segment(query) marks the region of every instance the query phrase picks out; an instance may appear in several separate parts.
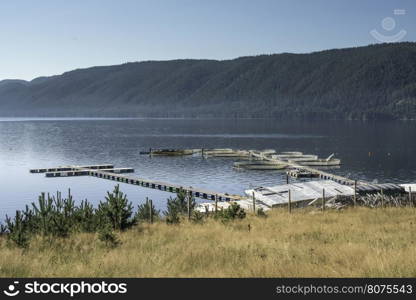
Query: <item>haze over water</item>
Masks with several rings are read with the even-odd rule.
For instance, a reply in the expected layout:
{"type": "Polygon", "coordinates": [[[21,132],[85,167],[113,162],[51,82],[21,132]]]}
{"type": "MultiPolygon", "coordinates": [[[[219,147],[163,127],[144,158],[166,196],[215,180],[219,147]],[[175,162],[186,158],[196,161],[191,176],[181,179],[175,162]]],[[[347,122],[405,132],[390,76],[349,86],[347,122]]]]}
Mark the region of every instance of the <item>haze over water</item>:
{"type": "MultiPolygon", "coordinates": [[[[242,171],[231,168],[235,159],[208,158],[203,160],[200,156],[172,157],[152,157],[138,154],[151,148],[228,148],[251,149],[275,149],[279,151],[300,151],[325,157],[333,153],[342,160],[342,167],[330,171],[352,178],[371,181],[403,183],[416,182],[416,162],[414,158],[416,147],[416,127],[414,122],[397,122],[287,121],[242,119],[238,120],[188,119],[14,119],[0,118],[0,185],[2,193],[0,208],[0,220],[36,200],[40,193],[62,191],[64,195],[70,187],[76,202],[86,198],[96,205],[103,199],[107,191],[113,188],[116,182],[91,177],[45,178],[44,174],[30,174],[28,169],[73,164],[77,165],[110,163],[118,167],[133,167],[138,177],[210,189],[220,192],[243,194],[245,189],[255,186],[285,183],[285,173],[281,171],[242,171]]],[[[122,189],[135,206],[144,201],[146,196],[153,199],[158,208],[164,209],[167,198],[173,194],[125,184],[121,184],[122,189]]]]}

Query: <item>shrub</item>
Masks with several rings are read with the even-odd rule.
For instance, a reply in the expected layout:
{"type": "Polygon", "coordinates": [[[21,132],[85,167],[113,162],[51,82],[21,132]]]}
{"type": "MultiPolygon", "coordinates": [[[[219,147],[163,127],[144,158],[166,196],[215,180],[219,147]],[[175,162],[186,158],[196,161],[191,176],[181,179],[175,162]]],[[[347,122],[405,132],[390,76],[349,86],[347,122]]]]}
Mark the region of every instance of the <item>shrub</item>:
{"type": "Polygon", "coordinates": [[[33,212],[33,216],[32,223],[33,227],[31,230],[41,234],[46,235],[50,233],[52,213],[53,199],[48,195],[47,199],[45,196],[45,193],[41,193],[41,194],[38,198],[38,205],[32,203],[33,212]]]}
{"type": "Polygon", "coordinates": [[[98,213],[100,217],[101,221],[101,226],[105,226],[108,222],[114,230],[122,230],[126,229],[130,227],[134,224],[134,219],[131,218],[133,212],[133,208],[132,203],[128,201],[127,196],[123,194],[120,190],[118,185],[116,185],[112,193],[108,192],[107,193],[106,201],[99,204],[98,209],[98,213]]]}
{"type": "Polygon", "coordinates": [[[22,211],[16,211],[16,214],[13,220],[6,215],[6,220],[8,235],[8,239],[14,242],[18,247],[22,248],[26,248],[29,244],[29,236],[27,224],[25,216],[20,212],[22,211]]]}
{"type": "Polygon", "coordinates": [[[57,192],[56,196],[51,196],[48,194],[46,198],[44,192],[39,196],[37,204],[33,203],[32,204],[33,211],[26,206],[26,209],[23,213],[27,220],[31,233],[39,233],[45,236],[50,234],[55,236],[64,237],[68,236],[75,226],[76,222],[75,216],[76,208],[75,204],[69,189],[67,198],[62,198],[61,193],[57,192]]]}
{"type": "Polygon", "coordinates": [[[259,217],[266,218],[267,216],[267,215],[263,209],[264,208],[259,208],[258,210],[257,208],[256,215],[259,217]]]}
{"type": "Polygon", "coordinates": [[[180,223],[180,209],[178,206],[177,199],[171,197],[167,199],[167,210],[164,212],[166,223],[171,224],[176,224],[180,223]]]}
{"type": "Polygon", "coordinates": [[[0,235],[5,235],[7,232],[7,226],[4,225],[0,223],[0,235]]]}
{"type": "Polygon", "coordinates": [[[237,203],[233,202],[228,208],[220,211],[214,216],[218,218],[223,221],[228,221],[236,219],[243,219],[247,216],[245,212],[237,203]]]}
{"type": "Polygon", "coordinates": [[[196,202],[194,197],[187,194],[185,190],[181,188],[177,193],[175,198],[170,197],[167,201],[167,209],[164,213],[166,220],[167,224],[175,224],[180,222],[180,215],[188,213],[188,198],[190,203],[190,210],[193,211],[196,205],[196,202]]]}
{"type": "Polygon", "coordinates": [[[80,205],[81,206],[76,207],[75,214],[75,220],[77,224],[78,228],[78,230],[85,232],[94,232],[98,229],[99,223],[99,222],[96,211],[91,203],[87,200],[83,200],[80,205]]]}
{"type": "Polygon", "coordinates": [[[152,211],[153,219],[158,219],[160,214],[160,211],[156,209],[151,201],[146,197],[146,201],[144,204],[138,205],[138,209],[135,215],[135,218],[136,222],[148,222],[150,219],[150,210],[152,211]]]}
{"type": "Polygon", "coordinates": [[[120,243],[110,224],[106,224],[106,225],[99,229],[98,236],[100,241],[102,241],[108,247],[114,248],[115,247],[120,243]]]}
{"type": "Polygon", "coordinates": [[[176,206],[176,210],[180,213],[183,214],[187,214],[188,210],[188,197],[192,197],[190,199],[190,210],[193,211],[196,205],[196,202],[194,197],[189,195],[185,190],[181,188],[177,193],[175,198],[174,199],[170,198],[171,205],[172,205],[176,206]]]}
{"type": "Polygon", "coordinates": [[[205,217],[204,213],[194,210],[191,215],[191,221],[196,224],[200,224],[204,223],[204,219],[205,217]]]}
{"type": "Polygon", "coordinates": [[[75,226],[75,204],[69,189],[68,194],[68,198],[62,198],[60,192],[57,192],[57,196],[52,198],[53,201],[51,217],[52,223],[50,227],[50,231],[52,235],[62,237],[67,237],[74,228],[75,226]]]}

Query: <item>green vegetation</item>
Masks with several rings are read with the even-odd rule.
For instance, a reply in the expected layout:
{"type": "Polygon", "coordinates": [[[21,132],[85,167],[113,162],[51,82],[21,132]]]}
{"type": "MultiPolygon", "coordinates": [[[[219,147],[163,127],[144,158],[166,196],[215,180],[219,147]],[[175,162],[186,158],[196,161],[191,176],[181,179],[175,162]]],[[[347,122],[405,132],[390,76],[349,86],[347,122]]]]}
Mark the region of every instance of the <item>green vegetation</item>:
{"type": "Polygon", "coordinates": [[[406,207],[372,208],[357,207],[340,211],[330,210],[323,212],[307,210],[294,210],[290,215],[285,209],[269,211],[267,219],[248,214],[245,219],[237,219],[231,222],[222,222],[206,216],[202,225],[189,222],[183,218],[179,224],[172,226],[163,221],[157,221],[152,224],[145,222],[126,230],[108,233],[74,233],[67,237],[49,239],[38,235],[31,238],[30,245],[23,249],[9,243],[7,237],[0,237],[0,276],[9,277],[412,277],[416,276],[416,249],[414,245],[416,235],[415,208],[406,207]]]}
{"type": "MultiPolygon", "coordinates": [[[[116,247],[119,243],[116,233],[119,233],[136,225],[145,222],[164,221],[168,224],[179,224],[188,213],[188,204],[190,219],[195,223],[203,223],[205,215],[193,210],[196,204],[195,197],[189,196],[183,188],[178,191],[176,197],[167,199],[167,209],[164,213],[164,220],[160,215],[160,211],[156,210],[151,200],[147,198],[145,204],[139,205],[135,214],[132,204],[117,184],[112,192],[108,192],[105,201],[101,201],[96,209],[86,200],[82,201],[77,207],[69,189],[67,198],[63,198],[60,192],[53,196],[41,194],[38,199],[38,203],[32,203],[32,208],[26,207],[25,211],[17,211],[13,219],[6,215],[6,225],[1,227],[1,233],[7,237],[8,241],[21,248],[28,248],[31,238],[37,237],[68,238],[71,234],[82,233],[98,233],[99,240],[109,247],[116,247]]],[[[245,217],[245,212],[235,203],[227,209],[212,215],[216,218],[227,220],[245,217]]]]}
{"type": "Polygon", "coordinates": [[[14,218],[7,218],[5,225],[1,226],[0,245],[0,276],[7,277],[412,277],[416,276],[416,249],[414,245],[416,234],[416,208],[407,206],[377,208],[361,207],[322,211],[309,208],[294,210],[289,214],[286,209],[275,209],[266,213],[262,211],[255,214],[243,211],[236,203],[221,211],[205,213],[193,211],[189,220],[187,213],[187,195],[181,190],[175,198],[169,199],[171,209],[175,216],[175,222],[168,221],[172,214],[165,212],[163,218],[148,199],[135,213],[125,195],[116,187],[95,210],[89,202],[84,201],[78,206],[74,204],[70,192],[65,199],[58,193],[53,197],[43,194],[39,197],[38,203],[17,212],[14,218]],[[149,223],[151,207],[155,215],[154,222],[149,223]]]}
{"type": "Polygon", "coordinates": [[[182,60],[137,62],[114,66],[96,67],[71,71],[58,76],[38,78],[29,82],[16,80],[0,81],[0,111],[3,116],[99,116],[215,117],[225,117],[229,118],[248,117],[307,119],[416,119],[416,43],[404,42],[372,45],[364,47],[330,50],[305,54],[292,54],[288,53],[243,57],[231,60],[182,60]]]}
{"type": "Polygon", "coordinates": [[[160,217],[160,211],[156,209],[151,200],[149,200],[146,196],[146,202],[143,204],[138,205],[138,209],[135,216],[135,220],[138,222],[150,222],[151,218],[151,214],[153,219],[154,220],[158,220],[160,217]]]}

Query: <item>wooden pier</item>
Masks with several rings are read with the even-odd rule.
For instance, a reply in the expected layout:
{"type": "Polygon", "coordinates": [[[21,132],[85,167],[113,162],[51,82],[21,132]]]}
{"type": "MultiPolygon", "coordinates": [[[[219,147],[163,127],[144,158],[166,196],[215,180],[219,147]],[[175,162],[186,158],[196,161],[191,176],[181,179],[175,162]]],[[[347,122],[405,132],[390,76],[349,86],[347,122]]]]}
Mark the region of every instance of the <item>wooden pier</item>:
{"type": "Polygon", "coordinates": [[[88,166],[64,166],[52,168],[36,169],[31,169],[29,173],[45,173],[45,177],[57,177],[80,176],[90,176],[139,186],[167,192],[176,193],[182,189],[186,191],[189,194],[195,197],[205,199],[223,201],[235,201],[248,198],[243,196],[225,193],[221,193],[209,190],[189,186],[185,186],[164,182],[139,178],[135,176],[123,175],[119,173],[131,173],[135,170],[131,168],[116,168],[112,165],[90,165],[88,166]]]}
{"type": "MultiPolygon", "coordinates": [[[[223,193],[203,189],[190,186],[186,186],[153,180],[144,179],[130,175],[123,175],[127,173],[134,173],[134,169],[130,168],[114,168],[114,164],[102,164],[100,165],[77,165],[61,166],[52,168],[34,169],[29,170],[32,173],[45,173],[46,177],[90,176],[139,186],[167,192],[176,193],[182,189],[193,196],[204,199],[223,201],[232,201],[247,200],[248,197],[233,194],[223,193]]],[[[298,163],[285,161],[275,158],[268,157],[269,151],[259,151],[251,150],[246,152],[252,157],[263,160],[286,165],[293,170],[287,172],[288,175],[296,177],[318,177],[324,180],[331,180],[344,185],[351,185],[366,186],[370,183],[363,181],[358,181],[308,166],[305,166],[298,163]]],[[[204,155],[203,151],[200,152],[204,155]]]]}

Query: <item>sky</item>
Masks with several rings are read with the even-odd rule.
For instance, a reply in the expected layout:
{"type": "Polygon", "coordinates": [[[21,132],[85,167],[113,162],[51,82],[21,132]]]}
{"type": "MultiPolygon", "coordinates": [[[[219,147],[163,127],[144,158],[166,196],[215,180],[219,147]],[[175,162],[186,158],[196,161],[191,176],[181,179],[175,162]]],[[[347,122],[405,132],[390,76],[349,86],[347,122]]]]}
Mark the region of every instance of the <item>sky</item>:
{"type": "Polygon", "coordinates": [[[54,75],[75,69],[101,65],[111,65],[134,61],[179,59],[186,58],[228,59],[244,56],[287,52],[304,53],[328,49],[360,46],[382,42],[401,41],[416,41],[416,0],[351,0],[347,1],[333,0],[135,0],[0,0],[0,79],[21,79],[30,80],[37,77],[54,75]]]}

